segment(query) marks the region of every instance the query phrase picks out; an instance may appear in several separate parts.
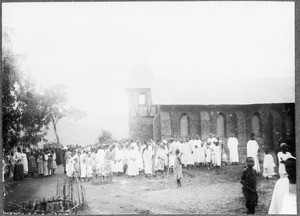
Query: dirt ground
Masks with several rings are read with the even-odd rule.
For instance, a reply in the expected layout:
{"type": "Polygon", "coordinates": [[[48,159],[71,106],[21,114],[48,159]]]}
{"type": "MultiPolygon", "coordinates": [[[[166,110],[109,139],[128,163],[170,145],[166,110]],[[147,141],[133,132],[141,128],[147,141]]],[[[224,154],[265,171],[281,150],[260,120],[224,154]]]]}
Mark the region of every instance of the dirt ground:
{"type": "MultiPolygon", "coordinates": [[[[90,181],[84,183],[88,203],[88,207],[78,214],[194,214],[209,214],[213,213],[218,214],[242,214],[246,213],[243,196],[241,190],[240,178],[243,168],[242,164],[237,166],[223,166],[218,175],[214,169],[200,168],[195,168],[191,170],[184,169],[184,175],[181,188],[177,188],[172,174],[169,174],[167,179],[166,172],[164,178],[158,177],[146,178],[142,175],[132,178],[128,178],[125,176],[118,176],[114,178],[112,183],[103,185],[92,185],[90,181]]],[[[19,209],[16,204],[20,204],[22,201],[35,199],[50,198],[56,194],[56,183],[58,178],[64,177],[62,167],[60,167],[57,174],[51,177],[32,179],[28,179],[24,181],[11,183],[10,186],[13,192],[8,194],[4,200],[4,212],[15,212],[19,209]]],[[[277,179],[267,180],[258,175],[258,187],[259,203],[257,207],[256,214],[267,214],[274,186],[277,179]]]]}

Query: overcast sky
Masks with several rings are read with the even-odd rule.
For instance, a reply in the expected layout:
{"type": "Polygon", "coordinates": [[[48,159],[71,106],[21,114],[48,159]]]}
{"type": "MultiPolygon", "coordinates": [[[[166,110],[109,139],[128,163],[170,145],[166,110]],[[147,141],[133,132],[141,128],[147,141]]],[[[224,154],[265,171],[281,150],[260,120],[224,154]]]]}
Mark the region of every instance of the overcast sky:
{"type": "Polygon", "coordinates": [[[127,81],[130,74],[139,63],[146,61],[157,79],[170,77],[192,77],[197,80],[206,77],[238,76],[243,77],[260,77],[281,76],[294,77],[294,2],[220,2],[99,2],[38,3],[2,3],[3,26],[8,28],[11,38],[14,52],[22,56],[22,70],[26,73],[31,74],[41,86],[52,86],[58,83],[62,83],[67,87],[70,104],[86,111],[88,115],[78,123],[82,126],[104,128],[112,131],[116,137],[121,138],[128,135],[128,96],[125,90],[127,81]]]}

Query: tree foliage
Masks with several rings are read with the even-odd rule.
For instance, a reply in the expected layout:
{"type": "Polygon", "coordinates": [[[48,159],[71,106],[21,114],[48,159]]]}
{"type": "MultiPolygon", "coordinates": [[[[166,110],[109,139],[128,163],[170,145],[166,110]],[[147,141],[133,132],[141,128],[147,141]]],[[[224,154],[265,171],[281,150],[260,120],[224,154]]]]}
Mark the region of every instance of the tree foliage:
{"type": "Polygon", "coordinates": [[[113,137],[112,138],[112,133],[109,131],[102,129],[101,134],[98,138],[97,137],[99,143],[102,144],[112,139],[113,137]]]}
{"type": "Polygon", "coordinates": [[[52,124],[54,129],[55,134],[57,143],[60,144],[59,133],[58,135],[57,125],[60,120],[66,117],[75,120],[81,119],[85,114],[84,112],[76,108],[68,106],[67,94],[65,90],[66,90],[65,86],[64,86],[60,84],[44,90],[44,106],[45,106],[47,111],[46,111],[48,118],[52,124]]]}
{"type": "Polygon", "coordinates": [[[3,146],[4,151],[10,147],[17,146],[19,142],[19,138],[21,131],[20,123],[21,121],[21,111],[18,106],[19,102],[19,95],[20,77],[18,71],[18,64],[17,60],[11,51],[10,47],[6,44],[8,43],[6,34],[3,34],[2,59],[1,79],[2,99],[2,124],[3,146]]]}
{"type": "Polygon", "coordinates": [[[11,51],[10,40],[9,36],[6,31],[3,31],[2,56],[1,83],[2,95],[2,118],[3,150],[7,152],[13,147],[21,144],[24,146],[37,145],[41,140],[45,140],[45,135],[47,134],[48,126],[50,122],[53,124],[58,144],[60,144],[56,126],[57,126],[58,121],[65,117],[68,117],[77,120],[83,117],[85,113],[75,108],[67,106],[67,96],[65,91],[65,87],[61,85],[57,85],[51,88],[37,90],[35,83],[29,76],[25,77],[19,70],[19,61],[15,54],[11,51]]]}

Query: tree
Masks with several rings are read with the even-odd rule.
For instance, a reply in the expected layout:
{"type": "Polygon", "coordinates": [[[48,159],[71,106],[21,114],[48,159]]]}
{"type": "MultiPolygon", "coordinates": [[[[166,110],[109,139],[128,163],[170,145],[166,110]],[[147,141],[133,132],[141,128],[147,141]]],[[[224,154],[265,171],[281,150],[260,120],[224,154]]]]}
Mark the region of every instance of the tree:
{"type": "Polygon", "coordinates": [[[8,151],[12,147],[18,145],[21,131],[20,123],[21,119],[21,112],[18,106],[19,101],[18,100],[20,81],[20,76],[18,72],[18,63],[17,59],[13,53],[12,53],[7,32],[3,31],[2,56],[1,82],[2,96],[1,94],[2,104],[2,120],[3,150],[8,151]]]}
{"type": "Polygon", "coordinates": [[[31,145],[37,145],[41,140],[45,140],[44,138],[47,133],[48,127],[50,120],[47,114],[47,108],[44,103],[44,95],[40,94],[41,91],[36,91],[34,82],[29,78],[24,80],[23,84],[20,88],[20,97],[19,108],[22,110],[21,123],[22,130],[20,139],[21,139],[22,144],[29,147],[31,145]]]}
{"type": "Polygon", "coordinates": [[[2,98],[2,120],[3,148],[6,153],[12,148],[20,144],[24,146],[37,145],[37,143],[43,139],[47,132],[47,126],[49,121],[46,115],[46,110],[42,103],[43,97],[39,92],[35,90],[35,84],[30,77],[25,77],[21,72],[19,68],[20,63],[18,58],[11,50],[9,43],[9,37],[5,31],[3,36],[4,40],[3,46],[2,65],[1,76],[2,98]]]}
{"type": "Polygon", "coordinates": [[[97,137],[99,143],[102,144],[112,139],[112,133],[109,131],[102,129],[101,134],[98,138],[97,137]]]}
{"type": "Polygon", "coordinates": [[[44,100],[43,104],[46,108],[47,115],[50,122],[52,123],[56,138],[57,143],[60,144],[59,133],[58,135],[57,125],[60,120],[67,117],[72,119],[77,120],[81,118],[86,114],[82,111],[73,107],[68,106],[67,94],[66,93],[65,89],[66,89],[64,85],[58,84],[60,85],[55,85],[55,86],[44,90],[44,100]]]}

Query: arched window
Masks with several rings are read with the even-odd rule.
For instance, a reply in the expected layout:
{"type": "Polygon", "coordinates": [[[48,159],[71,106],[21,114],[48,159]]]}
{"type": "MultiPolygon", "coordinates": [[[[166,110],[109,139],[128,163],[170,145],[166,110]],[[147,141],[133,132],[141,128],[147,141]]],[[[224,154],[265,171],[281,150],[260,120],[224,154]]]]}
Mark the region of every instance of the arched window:
{"type": "Polygon", "coordinates": [[[254,113],[256,114],[253,114],[252,119],[252,134],[253,132],[256,136],[260,136],[261,135],[260,122],[260,118],[258,113],[254,113]]]}
{"type": "Polygon", "coordinates": [[[181,138],[189,137],[188,136],[188,116],[185,114],[183,114],[180,118],[180,134],[181,138]]]}
{"type": "Polygon", "coordinates": [[[226,120],[224,115],[223,114],[219,114],[217,118],[217,136],[221,138],[222,137],[226,137],[226,120]]]}
{"type": "Polygon", "coordinates": [[[287,116],[286,121],[286,133],[287,137],[292,136],[294,133],[294,124],[291,116],[287,116]]]}

